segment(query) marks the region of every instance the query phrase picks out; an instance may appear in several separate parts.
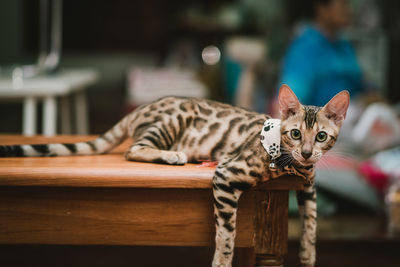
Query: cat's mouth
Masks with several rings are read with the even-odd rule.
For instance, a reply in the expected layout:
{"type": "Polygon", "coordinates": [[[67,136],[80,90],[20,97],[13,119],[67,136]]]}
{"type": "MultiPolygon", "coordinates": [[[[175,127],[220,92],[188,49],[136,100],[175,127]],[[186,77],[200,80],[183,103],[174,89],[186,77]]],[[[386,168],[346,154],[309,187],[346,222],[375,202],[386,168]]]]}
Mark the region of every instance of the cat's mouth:
{"type": "Polygon", "coordinates": [[[314,164],[318,161],[317,160],[313,158],[315,157],[310,157],[306,159],[300,154],[296,151],[292,151],[292,155],[293,159],[301,165],[304,166],[309,166],[314,164]]]}
{"type": "Polygon", "coordinates": [[[294,164],[295,165],[300,165],[306,167],[308,167],[315,164],[318,160],[318,158],[316,159],[315,157],[311,156],[312,157],[306,159],[298,152],[294,150],[293,151],[289,151],[282,149],[281,152],[281,156],[277,159],[277,163],[279,167],[283,168],[285,166],[294,164]]]}
{"type": "Polygon", "coordinates": [[[297,159],[296,161],[291,153],[286,153],[281,151],[281,156],[277,158],[277,160],[276,162],[279,167],[282,168],[289,165],[294,164],[292,163],[297,162],[297,159]]]}
{"type": "Polygon", "coordinates": [[[308,160],[309,159],[305,160],[298,160],[299,163],[304,166],[308,166],[312,165],[316,163],[316,161],[312,160],[308,160]]]}

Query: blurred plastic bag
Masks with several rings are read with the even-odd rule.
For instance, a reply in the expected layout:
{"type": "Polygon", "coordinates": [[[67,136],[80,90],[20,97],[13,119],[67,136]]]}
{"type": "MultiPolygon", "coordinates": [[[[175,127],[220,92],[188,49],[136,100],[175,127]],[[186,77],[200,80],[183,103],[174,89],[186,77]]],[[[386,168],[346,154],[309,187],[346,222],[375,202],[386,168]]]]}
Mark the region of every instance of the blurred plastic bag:
{"type": "Polygon", "coordinates": [[[383,151],[380,152],[375,155],[373,159],[376,165],[380,166],[381,169],[386,173],[392,177],[400,180],[400,146],[395,148],[383,151]]]}
{"type": "Polygon", "coordinates": [[[387,148],[396,144],[400,144],[400,124],[397,118],[395,111],[387,105],[378,103],[369,106],[362,114],[358,122],[353,129],[351,136],[353,140],[367,152],[371,152],[387,148]]]}
{"type": "Polygon", "coordinates": [[[400,147],[382,151],[373,156],[370,160],[363,162],[360,166],[360,172],[364,175],[371,185],[375,187],[380,193],[384,193],[389,185],[398,183],[400,186],[400,147]]]}

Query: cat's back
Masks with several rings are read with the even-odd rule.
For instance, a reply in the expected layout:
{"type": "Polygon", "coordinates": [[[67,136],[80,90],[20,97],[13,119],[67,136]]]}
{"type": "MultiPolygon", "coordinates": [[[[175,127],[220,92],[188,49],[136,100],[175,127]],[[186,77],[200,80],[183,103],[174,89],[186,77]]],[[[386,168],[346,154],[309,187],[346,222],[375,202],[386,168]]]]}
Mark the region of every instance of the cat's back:
{"type": "Polygon", "coordinates": [[[238,148],[247,139],[255,134],[259,134],[263,124],[267,117],[265,114],[260,114],[249,110],[223,103],[206,99],[179,97],[164,97],[154,102],[139,108],[135,119],[132,123],[133,128],[132,132],[138,131],[141,127],[156,124],[159,128],[164,129],[165,134],[170,136],[175,139],[169,150],[181,151],[186,153],[190,161],[202,159],[218,159],[223,155],[238,148]]]}

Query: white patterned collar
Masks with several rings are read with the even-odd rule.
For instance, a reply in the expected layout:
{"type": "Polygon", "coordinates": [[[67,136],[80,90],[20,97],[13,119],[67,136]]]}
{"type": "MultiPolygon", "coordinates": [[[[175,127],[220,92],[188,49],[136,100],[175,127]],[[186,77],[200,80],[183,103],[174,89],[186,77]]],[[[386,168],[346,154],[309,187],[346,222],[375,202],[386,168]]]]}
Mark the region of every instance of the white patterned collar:
{"type": "Polygon", "coordinates": [[[271,160],[269,166],[271,170],[276,170],[276,168],[275,159],[279,157],[281,154],[280,150],[281,136],[281,120],[279,119],[267,119],[265,122],[261,131],[260,137],[262,146],[263,146],[266,151],[270,156],[271,160]]]}

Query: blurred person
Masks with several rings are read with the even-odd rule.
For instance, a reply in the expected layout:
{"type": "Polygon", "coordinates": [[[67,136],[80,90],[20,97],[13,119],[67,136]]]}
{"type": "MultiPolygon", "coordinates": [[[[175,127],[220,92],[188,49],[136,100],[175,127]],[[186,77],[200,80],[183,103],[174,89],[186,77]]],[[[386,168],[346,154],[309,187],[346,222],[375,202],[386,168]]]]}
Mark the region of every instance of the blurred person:
{"type": "Polygon", "coordinates": [[[348,0],[310,0],[311,4],[311,21],[305,23],[298,28],[295,38],[290,45],[284,58],[280,81],[289,85],[298,97],[301,102],[310,105],[323,106],[332,97],[340,91],[345,89],[349,91],[352,97],[357,95],[363,90],[362,81],[362,74],[361,69],[352,46],[341,34],[341,30],[351,22],[351,12],[348,0]]]}
{"type": "MultiPolygon", "coordinates": [[[[363,161],[367,156],[377,152],[400,144],[400,125],[395,110],[385,103],[376,103],[385,101],[375,88],[367,87],[363,79],[362,71],[351,43],[341,34],[343,29],[350,24],[352,16],[348,0],[308,0],[310,16],[310,20],[302,24],[296,29],[296,33],[284,57],[281,72],[280,83],[288,84],[297,96],[300,102],[308,105],[323,106],[335,95],[342,90],[348,90],[351,96],[351,100],[346,119],[342,125],[340,138],[336,144],[335,151],[324,163],[330,170],[324,172],[324,166],[319,166],[320,170],[316,183],[317,187],[323,185],[325,190],[339,196],[343,187],[344,182],[347,189],[347,198],[352,199],[361,204],[365,195],[367,200],[372,202],[364,203],[375,209],[380,209],[378,197],[369,187],[373,187],[382,192],[388,182],[386,176],[377,173],[369,160],[363,161]],[[345,160],[356,159],[346,171],[336,164],[340,158],[345,160]],[[336,181],[338,177],[334,176],[336,182],[330,183],[332,170],[341,170],[341,178],[346,177],[341,184],[336,181]],[[358,180],[358,173],[363,174],[369,184],[365,184],[365,180],[358,180]],[[357,161],[363,164],[358,166],[357,161]]],[[[333,199],[329,199],[331,205],[335,205],[333,199]]],[[[275,111],[277,103],[273,103],[275,111]]],[[[321,210],[326,209],[321,205],[321,210]]]]}

